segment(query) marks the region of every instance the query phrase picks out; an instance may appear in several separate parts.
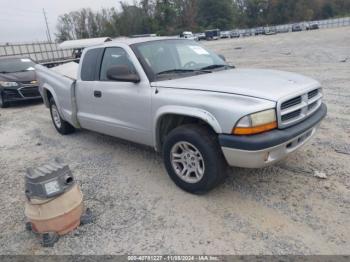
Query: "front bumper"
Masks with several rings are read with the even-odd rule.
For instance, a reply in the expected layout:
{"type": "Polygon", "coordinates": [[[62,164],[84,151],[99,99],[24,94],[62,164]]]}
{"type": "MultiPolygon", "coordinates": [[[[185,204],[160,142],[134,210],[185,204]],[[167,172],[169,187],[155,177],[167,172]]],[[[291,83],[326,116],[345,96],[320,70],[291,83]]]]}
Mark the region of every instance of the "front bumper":
{"type": "Polygon", "coordinates": [[[28,87],[24,87],[8,88],[4,88],[1,90],[1,94],[4,101],[8,102],[21,101],[28,100],[41,99],[41,96],[39,91],[38,86],[32,86],[28,87]]]}
{"type": "Polygon", "coordinates": [[[252,136],[219,135],[219,141],[224,155],[229,165],[232,166],[248,168],[260,168],[270,165],[283,159],[309,141],[315,133],[321,122],[327,114],[327,107],[323,104],[317,112],[307,119],[299,124],[283,130],[275,130],[265,133],[252,136]]]}

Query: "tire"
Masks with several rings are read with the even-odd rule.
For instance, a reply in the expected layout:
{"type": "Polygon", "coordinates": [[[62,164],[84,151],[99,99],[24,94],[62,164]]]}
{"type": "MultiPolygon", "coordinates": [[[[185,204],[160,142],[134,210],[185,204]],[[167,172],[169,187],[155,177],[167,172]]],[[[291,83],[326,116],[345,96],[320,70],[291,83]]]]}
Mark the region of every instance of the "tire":
{"type": "Polygon", "coordinates": [[[59,133],[63,135],[67,135],[72,133],[75,132],[75,128],[67,122],[61,118],[55,102],[53,98],[50,98],[50,113],[53,124],[55,128],[59,133]]]}
{"type": "Polygon", "coordinates": [[[223,182],[225,177],[226,177],[227,165],[218,142],[217,135],[206,127],[197,125],[186,125],[174,129],[165,139],[163,146],[163,158],[166,169],[170,177],[178,187],[187,192],[194,194],[203,194],[208,192],[223,182]]]}
{"type": "Polygon", "coordinates": [[[0,92],[0,108],[5,108],[9,107],[9,103],[5,101],[4,100],[2,95],[0,92]]]}

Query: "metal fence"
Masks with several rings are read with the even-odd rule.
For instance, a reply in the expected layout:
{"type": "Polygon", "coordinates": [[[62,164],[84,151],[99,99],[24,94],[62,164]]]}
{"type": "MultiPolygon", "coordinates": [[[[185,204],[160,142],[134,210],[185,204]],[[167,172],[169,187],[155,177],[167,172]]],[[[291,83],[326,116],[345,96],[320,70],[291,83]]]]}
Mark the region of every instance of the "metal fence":
{"type": "MultiPolygon", "coordinates": [[[[261,27],[260,28],[274,30],[279,33],[287,33],[292,31],[292,28],[294,24],[298,24],[301,26],[302,30],[306,30],[307,26],[313,24],[317,24],[320,29],[331,28],[350,26],[350,17],[343,17],[345,18],[341,18],[324,20],[309,21],[280,25],[261,27]]],[[[259,28],[251,28],[249,29],[241,29],[233,30],[239,32],[241,35],[246,36],[254,36],[259,28]]]]}
{"type": "Polygon", "coordinates": [[[0,45],[0,57],[7,56],[29,57],[34,61],[38,63],[43,63],[63,60],[72,58],[72,54],[73,50],[69,49],[63,50],[59,48],[57,43],[41,42],[37,43],[17,44],[10,44],[0,45]]]}
{"type": "Polygon", "coordinates": [[[350,26],[350,17],[346,17],[344,18],[332,19],[326,20],[324,20],[314,21],[319,24],[320,28],[330,28],[337,27],[350,26]]]}

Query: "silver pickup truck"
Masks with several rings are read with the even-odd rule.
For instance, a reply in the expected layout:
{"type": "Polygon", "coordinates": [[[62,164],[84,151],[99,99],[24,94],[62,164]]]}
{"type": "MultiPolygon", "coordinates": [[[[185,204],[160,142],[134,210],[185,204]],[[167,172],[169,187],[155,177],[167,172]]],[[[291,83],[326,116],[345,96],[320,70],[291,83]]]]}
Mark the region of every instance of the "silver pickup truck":
{"type": "Polygon", "coordinates": [[[73,64],[51,69],[40,66],[36,67],[41,93],[45,103],[50,109],[53,124],[59,133],[68,134],[79,128],[91,130],[149,146],[162,153],[167,171],[174,182],[185,191],[198,194],[207,192],[224,180],[227,165],[248,168],[261,168],[279,161],[306,143],[315,133],[318,126],[327,113],[327,109],[322,100],[323,94],[321,86],[317,81],[301,75],[280,71],[256,69],[237,69],[226,63],[224,57],[218,55],[192,40],[161,38],[135,38],[115,41],[85,49],[79,65],[73,64]]]}

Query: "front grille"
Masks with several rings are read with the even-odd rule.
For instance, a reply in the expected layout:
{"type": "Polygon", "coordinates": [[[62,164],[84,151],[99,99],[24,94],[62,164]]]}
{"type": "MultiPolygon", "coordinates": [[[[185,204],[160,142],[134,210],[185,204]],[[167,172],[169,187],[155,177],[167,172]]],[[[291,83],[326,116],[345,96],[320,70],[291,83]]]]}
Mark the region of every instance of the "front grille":
{"type": "Polygon", "coordinates": [[[308,99],[312,99],[313,98],[319,94],[319,90],[317,89],[315,90],[314,90],[308,93],[308,99]]]}
{"type": "Polygon", "coordinates": [[[308,106],[308,110],[312,110],[317,107],[318,103],[317,101],[309,105],[308,106]]]}
{"type": "Polygon", "coordinates": [[[18,99],[22,98],[20,94],[19,94],[17,90],[4,90],[4,96],[6,100],[9,100],[18,99]]]}
{"type": "Polygon", "coordinates": [[[302,97],[300,96],[301,97],[297,97],[289,100],[283,103],[282,102],[281,109],[283,110],[294,106],[301,103],[302,101],[302,97]]]}
{"type": "Polygon", "coordinates": [[[284,101],[279,102],[278,115],[279,127],[284,128],[288,127],[302,121],[306,118],[312,114],[321,106],[322,102],[322,97],[323,97],[321,89],[315,89],[308,92],[288,99],[284,101]]]}
{"type": "Polygon", "coordinates": [[[284,122],[294,118],[299,117],[302,111],[300,110],[296,110],[298,111],[294,111],[288,114],[282,116],[282,121],[284,122]]]}
{"type": "Polygon", "coordinates": [[[27,98],[40,97],[40,93],[39,92],[38,87],[24,87],[26,88],[21,88],[19,91],[23,97],[27,98]]]}

